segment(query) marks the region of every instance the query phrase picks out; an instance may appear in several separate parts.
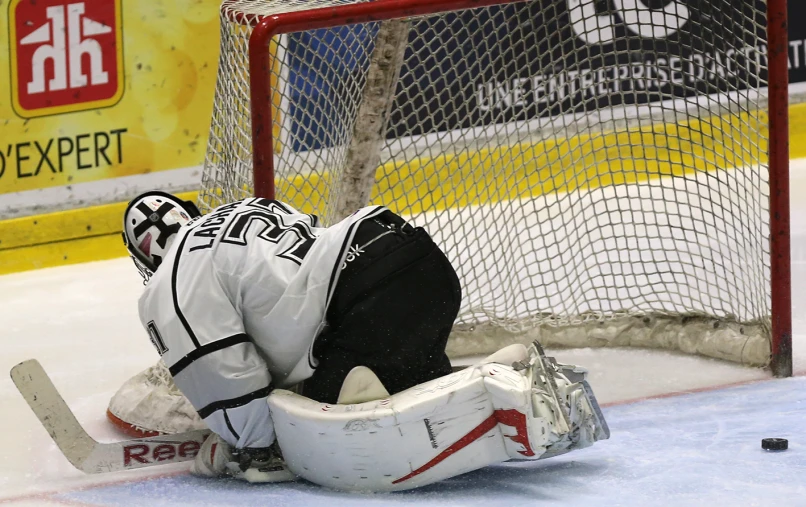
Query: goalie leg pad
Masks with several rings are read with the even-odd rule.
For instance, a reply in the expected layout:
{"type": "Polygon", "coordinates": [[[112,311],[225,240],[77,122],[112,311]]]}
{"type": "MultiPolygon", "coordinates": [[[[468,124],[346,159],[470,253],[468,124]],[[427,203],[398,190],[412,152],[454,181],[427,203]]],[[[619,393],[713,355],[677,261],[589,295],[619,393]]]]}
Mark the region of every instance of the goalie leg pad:
{"type": "Polygon", "coordinates": [[[490,417],[493,411],[482,375],[477,368],[471,368],[417,386],[387,398],[359,404],[324,404],[277,388],[268,399],[279,443],[290,471],[312,482],[335,489],[365,491],[390,491],[414,488],[509,459],[496,420],[490,417]]]}
{"type": "MultiPolygon", "coordinates": [[[[279,443],[290,471],[310,481],[334,489],[373,491],[389,491],[415,488],[492,464],[515,459],[537,459],[574,449],[580,433],[578,421],[585,421],[595,412],[580,382],[571,382],[535,347],[531,347],[525,357],[513,349],[499,356],[506,359],[522,357],[515,367],[490,361],[419,385],[386,398],[357,404],[325,404],[282,390],[275,390],[268,399],[279,443]],[[570,393],[576,412],[571,412],[570,393]]],[[[590,431],[584,433],[585,443],[597,439],[595,418],[592,439],[590,431]]]]}
{"type": "Polygon", "coordinates": [[[493,410],[492,416],[497,423],[508,459],[538,459],[545,451],[546,446],[551,443],[552,414],[533,410],[533,398],[528,380],[523,374],[502,364],[485,364],[479,368],[484,378],[484,382],[493,410]]]}
{"type": "Polygon", "coordinates": [[[497,363],[512,367],[513,363],[527,361],[529,357],[528,349],[523,344],[512,344],[501,349],[490,355],[481,361],[479,364],[497,363]]]}

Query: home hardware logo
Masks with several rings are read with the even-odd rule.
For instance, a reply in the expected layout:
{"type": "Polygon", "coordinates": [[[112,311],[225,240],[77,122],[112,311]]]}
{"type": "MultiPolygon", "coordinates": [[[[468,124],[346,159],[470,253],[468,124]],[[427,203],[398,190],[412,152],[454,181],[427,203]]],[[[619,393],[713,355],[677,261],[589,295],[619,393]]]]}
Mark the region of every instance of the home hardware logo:
{"type": "Polygon", "coordinates": [[[123,93],[121,0],[12,0],[9,11],[12,89],[14,110],[18,115],[27,118],[106,107],[115,104],[123,93]]]}

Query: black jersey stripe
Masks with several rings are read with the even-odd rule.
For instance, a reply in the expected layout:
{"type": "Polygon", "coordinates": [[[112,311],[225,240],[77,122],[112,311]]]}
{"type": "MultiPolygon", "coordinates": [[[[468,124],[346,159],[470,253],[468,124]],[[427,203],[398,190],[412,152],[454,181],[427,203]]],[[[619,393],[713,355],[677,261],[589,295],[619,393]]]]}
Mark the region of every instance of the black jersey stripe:
{"type": "Polygon", "coordinates": [[[372,218],[383,213],[388,209],[382,206],[377,206],[375,210],[350,225],[349,229],[341,246],[337,259],[337,261],[333,267],[329,281],[325,311],[328,308],[335,290],[335,286],[339,272],[345,256],[345,253],[354,237],[357,229],[365,220],[372,218]]]}
{"type": "Polygon", "coordinates": [[[171,366],[169,370],[172,376],[175,376],[195,361],[204,356],[217,351],[242,343],[250,342],[249,336],[242,333],[209,343],[193,350],[171,366]]]}
{"type": "Polygon", "coordinates": [[[267,208],[271,205],[274,205],[282,210],[285,214],[292,214],[292,210],[286,205],[283,202],[273,199],[256,197],[248,199],[247,205],[252,206],[256,206],[262,208],[267,208]]]}
{"type": "MultiPolygon", "coordinates": [[[[376,206],[374,210],[355,222],[351,224],[339,251],[335,265],[333,266],[329,282],[325,306],[324,310],[326,315],[334,293],[338,275],[350,244],[354,238],[358,227],[366,220],[382,214],[388,208],[381,206],[376,206]]],[[[308,364],[310,368],[314,369],[318,368],[314,363],[313,351],[317,336],[310,347],[308,353],[308,364]]]]}
{"type": "Polygon", "coordinates": [[[172,286],[172,295],[175,311],[183,325],[195,347],[197,348],[201,347],[200,343],[181,310],[179,304],[177,292],[177,281],[178,269],[183,248],[186,241],[190,234],[191,229],[190,227],[182,239],[176,251],[172,272],[171,282],[172,286]]]}
{"type": "Polygon", "coordinates": [[[236,431],[232,425],[228,415],[225,408],[223,412],[223,413],[223,414],[226,426],[236,439],[236,440],[240,440],[240,436],[236,431]]]}
{"type": "Polygon", "coordinates": [[[350,226],[341,247],[335,263],[333,267],[329,281],[325,310],[326,311],[330,303],[333,292],[334,294],[335,285],[343,260],[346,251],[355,234],[355,231],[360,223],[360,221],[352,224],[350,226]]]}
{"type": "Polygon", "coordinates": [[[269,384],[268,386],[239,397],[215,402],[211,403],[197,411],[202,420],[206,418],[216,411],[220,410],[236,408],[247,404],[257,399],[268,396],[274,388],[272,384],[269,384]]]}
{"type": "MultiPolygon", "coordinates": [[[[334,266],[333,267],[329,281],[325,306],[323,315],[327,315],[327,310],[330,304],[333,295],[338,274],[344,258],[346,249],[348,248],[357,228],[361,221],[351,224],[342,244],[334,266]]],[[[309,347],[307,357],[309,367],[314,370],[318,367],[314,363],[314,358],[313,354],[314,346],[319,336],[316,336],[309,347]]]]}
{"type": "Polygon", "coordinates": [[[281,209],[287,214],[292,214],[292,210],[284,203],[280,201],[273,199],[267,200],[281,209]]]}

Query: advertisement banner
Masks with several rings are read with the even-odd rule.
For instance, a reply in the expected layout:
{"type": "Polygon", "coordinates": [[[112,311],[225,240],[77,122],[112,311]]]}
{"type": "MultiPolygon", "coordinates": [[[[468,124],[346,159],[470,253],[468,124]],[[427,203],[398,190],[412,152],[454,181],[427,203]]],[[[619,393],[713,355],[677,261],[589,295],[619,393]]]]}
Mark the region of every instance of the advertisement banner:
{"type": "Polygon", "coordinates": [[[217,63],[219,34],[218,12],[219,0],[183,0],[136,2],[117,0],[12,0],[4,5],[0,22],[0,68],[9,70],[0,74],[0,194],[53,187],[194,166],[202,163],[209,126],[217,63]]]}
{"type": "MultiPolygon", "coordinates": [[[[632,104],[749,88],[766,78],[760,64],[765,59],[763,0],[716,2],[709,0],[637,1],[634,15],[613,3],[590,0],[538,0],[528,3],[451,14],[438,21],[415,18],[398,95],[419,97],[417,104],[398,102],[393,110],[389,137],[406,136],[632,104]],[[648,32],[640,16],[665,15],[663,27],[648,32]],[[505,55],[499,68],[486,65],[496,53],[505,55]],[[462,72],[460,67],[484,71],[462,72]]],[[[0,21],[0,67],[8,71],[0,74],[0,194],[69,185],[200,165],[204,157],[217,66],[219,0],[124,2],[120,0],[9,0],[0,21]]],[[[377,32],[376,23],[289,35],[288,52],[290,114],[286,127],[291,150],[302,151],[330,146],[333,132],[344,128],[333,110],[343,106],[346,76],[369,63],[365,50],[377,32]],[[317,72],[325,63],[330,72],[317,72]]],[[[790,81],[806,82],[806,23],[806,4],[790,0],[790,81]]]]}
{"type": "MultiPolygon", "coordinates": [[[[388,137],[410,136],[631,105],[752,89],[766,81],[765,0],[673,0],[669,1],[627,0],[604,2],[592,0],[537,0],[530,2],[466,11],[437,18],[413,19],[409,42],[388,137]]],[[[289,51],[291,112],[290,145],[296,152],[327,147],[343,125],[334,124],[334,116],[323,113],[339,107],[347,92],[338,84],[358,66],[368,66],[367,42],[377,31],[377,25],[367,24],[290,36],[289,51]],[[325,67],[329,73],[315,72],[325,67]],[[304,86],[316,88],[314,94],[304,86]]]]}
{"type": "Polygon", "coordinates": [[[788,0],[788,7],[789,47],[790,72],[789,77],[791,83],[795,83],[806,82],[806,4],[801,0],[788,0]]]}

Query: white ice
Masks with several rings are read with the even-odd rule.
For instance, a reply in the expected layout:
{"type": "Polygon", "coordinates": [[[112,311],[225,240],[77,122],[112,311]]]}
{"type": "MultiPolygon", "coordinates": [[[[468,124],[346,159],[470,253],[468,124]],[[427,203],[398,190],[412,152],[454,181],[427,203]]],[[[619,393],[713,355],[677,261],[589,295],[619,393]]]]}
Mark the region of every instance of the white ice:
{"type": "MultiPolygon", "coordinates": [[[[279,486],[252,486],[227,480],[205,481],[189,477],[184,464],[89,477],[72,468],[56,448],[5,374],[0,379],[0,504],[18,506],[43,505],[439,505],[713,505],[806,505],[806,377],[771,381],[767,371],[682,354],[632,349],[580,349],[552,351],[561,361],[583,365],[591,371],[590,379],[612,428],[612,438],[589,449],[537,463],[508,464],[485,469],[414,492],[379,495],[355,495],[324,490],[303,482],[279,486]],[[762,453],[759,439],[770,436],[790,438],[790,450],[780,453],[762,453]],[[655,399],[645,398],[699,390],[693,393],[655,399]]],[[[79,419],[95,438],[108,441],[123,438],[108,425],[103,413],[110,397],[124,381],[158,359],[137,320],[136,300],[141,290],[140,279],[129,258],[0,276],[1,372],[32,356],[40,360],[79,419]]],[[[796,374],[806,372],[806,200],[797,198],[806,195],[806,161],[792,165],[792,221],[794,348],[796,374]]]]}

